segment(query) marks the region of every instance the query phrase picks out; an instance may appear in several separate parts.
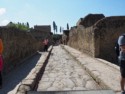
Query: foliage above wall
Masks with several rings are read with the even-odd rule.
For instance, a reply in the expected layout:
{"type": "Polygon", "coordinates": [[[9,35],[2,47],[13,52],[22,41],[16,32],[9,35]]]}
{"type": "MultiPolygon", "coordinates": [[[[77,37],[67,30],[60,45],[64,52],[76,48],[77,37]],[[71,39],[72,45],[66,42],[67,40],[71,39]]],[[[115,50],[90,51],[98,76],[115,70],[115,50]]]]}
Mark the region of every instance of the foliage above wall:
{"type": "Polygon", "coordinates": [[[27,22],[26,24],[18,22],[19,23],[15,23],[11,22],[6,26],[10,28],[15,28],[21,30],[28,31],[29,29],[29,23],[27,22]]]}

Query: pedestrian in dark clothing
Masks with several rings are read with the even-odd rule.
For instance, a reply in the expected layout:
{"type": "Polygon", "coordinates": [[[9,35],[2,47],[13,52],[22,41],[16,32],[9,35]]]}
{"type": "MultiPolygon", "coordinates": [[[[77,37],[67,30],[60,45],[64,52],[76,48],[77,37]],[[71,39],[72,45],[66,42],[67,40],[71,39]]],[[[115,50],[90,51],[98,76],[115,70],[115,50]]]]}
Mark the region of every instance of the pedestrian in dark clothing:
{"type": "Polygon", "coordinates": [[[49,42],[47,38],[46,39],[45,38],[43,42],[44,46],[44,51],[47,51],[48,49],[48,44],[49,42]]]}
{"type": "Polygon", "coordinates": [[[118,40],[119,50],[119,54],[118,59],[120,67],[121,77],[120,85],[121,85],[122,94],[125,94],[125,88],[124,90],[125,84],[125,35],[120,35],[122,36],[119,36],[118,40]]]}

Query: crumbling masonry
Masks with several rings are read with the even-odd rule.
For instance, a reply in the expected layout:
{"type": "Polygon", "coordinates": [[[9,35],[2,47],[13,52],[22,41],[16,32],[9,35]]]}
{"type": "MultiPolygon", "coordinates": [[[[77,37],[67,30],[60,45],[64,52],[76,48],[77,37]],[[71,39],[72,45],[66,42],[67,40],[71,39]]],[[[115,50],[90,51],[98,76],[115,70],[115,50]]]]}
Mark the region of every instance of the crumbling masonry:
{"type": "Polygon", "coordinates": [[[81,19],[77,22],[76,26],[72,27],[69,33],[69,38],[68,45],[77,49],[94,57],[96,57],[104,59],[114,63],[118,62],[117,61],[117,57],[114,48],[118,38],[121,34],[125,33],[125,16],[116,16],[106,17],[102,14],[90,14],[83,18],[79,18],[81,19]]]}

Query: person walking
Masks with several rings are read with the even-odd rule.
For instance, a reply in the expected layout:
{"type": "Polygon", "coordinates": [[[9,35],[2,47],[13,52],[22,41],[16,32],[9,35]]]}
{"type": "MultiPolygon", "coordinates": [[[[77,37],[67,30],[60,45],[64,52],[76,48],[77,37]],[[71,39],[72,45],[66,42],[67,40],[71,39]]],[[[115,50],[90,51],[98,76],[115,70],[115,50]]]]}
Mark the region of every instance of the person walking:
{"type": "Polygon", "coordinates": [[[46,39],[45,38],[43,42],[44,46],[44,51],[47,51],[48,49],[48,44],[49,42],[47,38],[46,39]]]}
{"type": "Polygon", "coordinates": [[[2,39],[0,39],[0,90],[2,87],[2,75],[3,63],[2,53],[3,51],[3,46],[2,39]]]}
{"type": "Polygon", "coordinates": [[[119,36],[118,40],[119,52],[118,60],[119,62],[121,75],[121,79],[120,83],[122,92],[121,94],[125,94],[125,88],[124,90],[125,86],[125,34],[124,34],[120,36],[119,36]]]}

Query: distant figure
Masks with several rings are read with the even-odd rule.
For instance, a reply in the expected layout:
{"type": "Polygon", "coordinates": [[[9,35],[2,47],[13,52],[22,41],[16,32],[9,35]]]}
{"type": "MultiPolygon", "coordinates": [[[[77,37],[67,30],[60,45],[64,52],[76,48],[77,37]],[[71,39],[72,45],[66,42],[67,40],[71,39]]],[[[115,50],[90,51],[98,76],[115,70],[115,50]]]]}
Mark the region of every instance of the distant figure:
{"type": "Polygon", "coordinates": [[[67,45],[67,35],[63,34],[62,39],[63,44],[66,45],[67,45]]]}
{"type": "Polygon", "coordinates": [[[48,44],[49,42],[47,38],[46,39],[45,38],[43,42],[44,46],[44,51],[47,51],[48,49],[48,44]]]}
{"type": "Polygon", "coordinates": [[[3,63],[2,53],[3,51],[3,46],[2,39],[0,39],[0,90],[2,87],[2,75],[3,63]]]}
{"type": "Polygon", "coordinates": [[[119,36],[118,40],[118,44],[119,48],[118,46],[119,50],[118,59],[120,67],[121,77],[121,81],[120,82],[122,93],[120,94],[125,94],[125,88],[124,90],[125,84],[125,34],[120,36],[119,36]]]}

